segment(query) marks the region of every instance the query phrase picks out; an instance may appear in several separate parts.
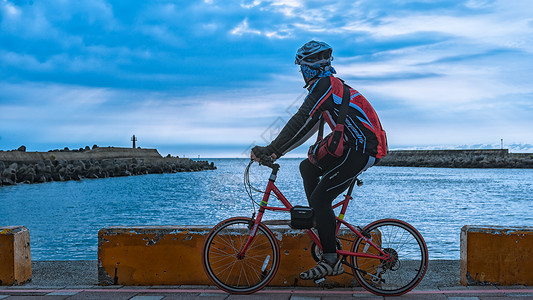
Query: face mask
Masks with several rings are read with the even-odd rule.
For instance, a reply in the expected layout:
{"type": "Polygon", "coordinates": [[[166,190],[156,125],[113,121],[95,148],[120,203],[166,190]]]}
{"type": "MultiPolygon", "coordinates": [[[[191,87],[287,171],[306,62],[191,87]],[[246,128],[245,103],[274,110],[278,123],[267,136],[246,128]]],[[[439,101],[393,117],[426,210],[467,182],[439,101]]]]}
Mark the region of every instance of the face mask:
{"type": "Polygon", "coordinates": [[[300,70],[303,76],[305,81],[307,82],[307,81],[312,79],[318,75],[319,71],[318,69],[311,68],[310,66],[306,65],[301,65],[300,68],[300,70]]]}
{"type": "Polygon", "coordinates": [[[310,65],[303,65],[305,64],[300,65],[300,70],[306,84],[304,87],[305,88],[309,85],[309,81],[310,81],[316,77],[320,78],[323,77],[331,76],[332,74],[336,74],[336,72],[332,66],[328,63],[324,65],[318,65],[318,68],[309,66],[310,65]]]}

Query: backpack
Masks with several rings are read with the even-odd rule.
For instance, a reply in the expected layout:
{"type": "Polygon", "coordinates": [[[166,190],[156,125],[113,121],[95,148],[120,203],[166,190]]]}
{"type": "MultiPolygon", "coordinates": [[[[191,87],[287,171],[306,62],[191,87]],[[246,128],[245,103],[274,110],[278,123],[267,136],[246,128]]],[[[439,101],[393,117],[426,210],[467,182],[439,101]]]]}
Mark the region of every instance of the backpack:
{"type": "Polygon", "coordinates": [[[363,125],[374,133],[378,140],[378,144],[376,158],[381,158],[387,155],[388,148],[386,134],[382,127],[381,123],[377,114],[371,105],[365,97],[361,95],[358,91],[350,87],[350,106],[354,107],[360,110],[367,118],[367,120],[360,120],[363,125]],[[370,124],[367,123],[369,120],[370,124]]]}

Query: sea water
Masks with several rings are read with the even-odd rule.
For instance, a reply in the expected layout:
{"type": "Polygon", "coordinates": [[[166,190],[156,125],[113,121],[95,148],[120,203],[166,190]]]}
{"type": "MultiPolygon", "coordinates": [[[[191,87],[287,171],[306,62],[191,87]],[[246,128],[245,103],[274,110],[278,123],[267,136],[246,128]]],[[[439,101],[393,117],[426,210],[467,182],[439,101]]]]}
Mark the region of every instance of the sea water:
{"type": "MultiPolygon", "coordinates": [[[[247,159],[212,159],[218,170],[184,173],[139,176],[11,186],[0,187],[0,226],[24,225],[30,230],[32,260],[93,260],[97,258],[97,232],[105,226],[172,225],[213,225],[229,217],[240,216],[251,217],[254,210],[243,184],[243,173],[248,163],[247,159]]],[[[361,175],[364,185],[354,189],[345,219],[354,225],[363,226],[377,219],[392,218],[404,220],[418,229],[426,240],[431,259],[459,259],[461,226],[467,225],[533,226],[533,169],[456,169],[434,168],[384,167],[375,166],[361,175]]],[[[300,159],[279,159],[281,167],[276,184],[293,205],[307,205],[299,172],[300,159]]],[[[264,189],[271,170],[254,164],[251,169],[250,179],[257,189],[264,189]]],[[[289,219],[288,214],[281,212],[267,212],[264,219],[289,219]]],[[[279,201],[271,198],[269,205],[282,205],[279,201]]],[[[254,193],[254,199],[261,201],[261,194],[254,193]]]]}

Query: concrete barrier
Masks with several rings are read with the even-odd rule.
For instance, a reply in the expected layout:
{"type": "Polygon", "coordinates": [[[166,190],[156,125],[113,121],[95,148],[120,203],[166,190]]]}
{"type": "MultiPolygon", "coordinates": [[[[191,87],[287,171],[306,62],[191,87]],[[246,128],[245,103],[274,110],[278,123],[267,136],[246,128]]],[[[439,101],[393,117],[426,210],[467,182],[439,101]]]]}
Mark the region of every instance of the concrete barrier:
{"type": "MultiPolygon", "coordinates": [[[[104,285],[118,284],[123,285],[213,285],[205,274],[202,264],[202,248],[205,238],[213,226],[144,226],[142,227],[111,227],[100,229],[98,236],[98,274],[99,284],[104,285]]],[[[313,281],[305,281],[298,278],[299,273],[308,269],[316,264],[311,256],[311,239],[301,230],[293,230],[285,226],[269,226],[275,235],[279,243],[281,256],[279,269],[270,286],[317,286],[313,281]]],[[[327,283],[333,286],[345,287],[357,285],[354,277],[346,274],[329,278],[327,283]]],[[[344,249],[351,249],[352,233],[346,230],[341,235],[349,241],[342,241],[344,249]]]]}
{"type": "Polygon", "coordinates": [[[486,226],[464,226],[461,231],[460,244],[460,263],[461,285],[483,285],[487,284],[508,285],[513,285],[517,284],[526,285],[533,285],[533,227],[528,226],[518,227],[486,226]]]}
{"type": "Polygon", "coordinates": [[[0,227],[0,285],[15,285],[22,284],[30,280],[32,275],[31,268],[30,237],[28,229],[22,226],[8,226],[6,227],[0,227]]]}

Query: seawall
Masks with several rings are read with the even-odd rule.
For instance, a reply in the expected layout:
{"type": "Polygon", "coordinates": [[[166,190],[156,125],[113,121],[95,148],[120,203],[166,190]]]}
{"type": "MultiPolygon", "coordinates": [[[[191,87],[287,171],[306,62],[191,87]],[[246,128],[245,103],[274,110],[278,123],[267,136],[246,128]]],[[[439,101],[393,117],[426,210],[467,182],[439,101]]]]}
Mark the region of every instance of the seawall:
{"type": "Polygon", "coordinates": [[[67,161],[80,160],[88,160],[92,159],[96,160],[111,159],[119,159],[134,158],[146,160],[149,159],[161,159],[163,158],[156,149],[152,149],[109,147],[93,147],[93,149],[67,150],[56,150],[45,152],[27,152],[22,150],[0,151],[0,161],[9,162],[34,162],[48,160],[63,160],[67,161]]]}
{"type": "Polygon", "coordinates": [[[170,157],[162,157],[156,149],[124,148],[109,147],[103,148],[93,147],[93,150],[87,148],[73,151],[26,152],[21,150],[7,151],[0,151],[0,185],[14,185],[20,183],[38,183],[58,181],[80,180],[86,178],[102,178],[137,175],[186,172],[217,169],[214,164],[206,161],[195,161],[186,158],[170,157]]]}
{"type": "Polygon", "coordinates": [[[533,153],[509,153],[508,149],[486,149],[484,150],[404,150],[390,151],[378,164],[382,166],[422,167],[460,168],[533,168],[533,153]]]}

